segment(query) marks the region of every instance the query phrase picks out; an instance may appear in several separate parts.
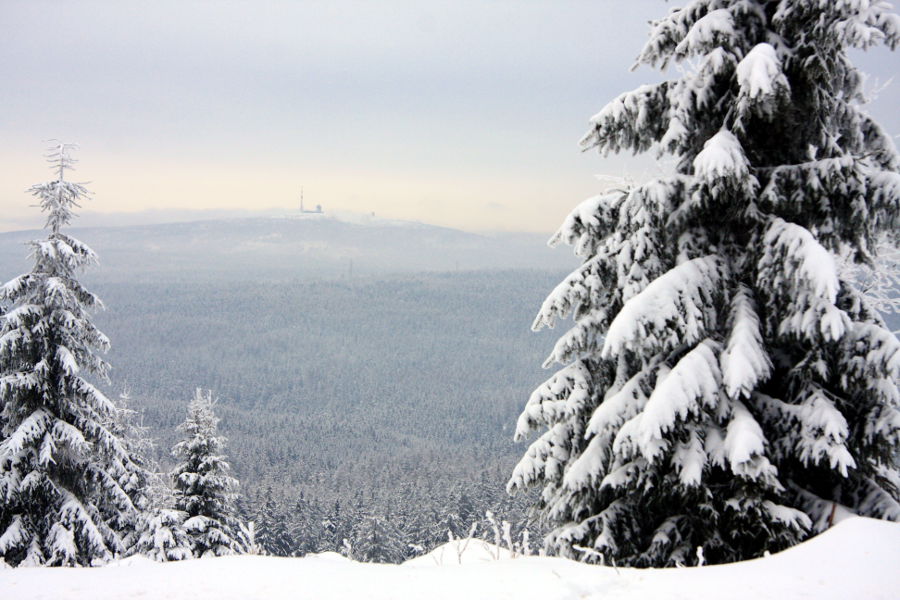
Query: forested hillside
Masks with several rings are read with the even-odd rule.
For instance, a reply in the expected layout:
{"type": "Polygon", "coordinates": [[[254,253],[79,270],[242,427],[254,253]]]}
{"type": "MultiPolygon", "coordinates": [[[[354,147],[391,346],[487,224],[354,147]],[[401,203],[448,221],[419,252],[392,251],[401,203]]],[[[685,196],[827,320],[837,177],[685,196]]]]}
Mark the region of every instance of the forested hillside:
{"type": "MultiPolygon", "coordinates": [[[[330,221],[257,220],[84,230],[78,234],[96,247],[103,264],[86,277],[108,308],[94,319],[112,341],[110,395],[127,388],[157,443],[158,459],[169,469],[169,453],[195,387],[210,388],[219,398],[220,431],[229,438],[228,455],[241,484],[245,517],[256,522],[259,540],[270,552],[284,554],[343,549],[346,538],[356,558],[397,561],[447,539],[448,530],[460,537],[489,510],[521,527],[528,498],[510,499],[503,489],[520,448],[511,441],[516,415],[532,389],[548,375],[538,367],[552,346],[552,336],[529,331],[534,311],[571,258],[543,247],[541,236],[508,237],[509,248],[490,238],[426,226],[362,226],[330,221]],[[242,252],[240,262],[231,261],[229,247],[249,248],[267,227],[292,229],[295,239],[242,252]],[[354,271],[327,242],[328,234],[337,236],[336,246],[358,248],[354,271]],[[453,254],[488,268],[456,271],[445,269],[453,254]],[[497,269],[520,266],[529,253],[547,256],[539,269],[497,269]],[[317,246],[311,254],[291,253],[304,244],[317,246]],[[437,236],[450,241],[445,247],[428,245],[437,236]]],[[[25,255],[17,246],[28,232],[2,236],[4,277],[11,277],[25,255]]]]}

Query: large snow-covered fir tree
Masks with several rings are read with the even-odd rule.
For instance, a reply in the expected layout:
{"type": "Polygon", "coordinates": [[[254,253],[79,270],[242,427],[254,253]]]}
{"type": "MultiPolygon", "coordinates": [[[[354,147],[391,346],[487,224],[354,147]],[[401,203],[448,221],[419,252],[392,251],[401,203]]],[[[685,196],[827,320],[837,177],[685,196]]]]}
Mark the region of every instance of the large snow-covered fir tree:
{"type": "Polygon", "coordinates": [[[866,0],[696,0],[656,22],[637,63],[660,67],[679,63],[679,77],[622,94],[594,116],[582,146],[605,152],[656,150],[676,157],[675,174],[588,200],[576,208],[550,242],[571,244],[585,261],[548,296],[534,324],[537,329],[572,315],[575,325],[559,340],[547,361],[564,367],[534,392],[518,422],[517,438],[542,430],[514,471],[508,489],[542,486],[540,509],[553,528],[545,543],[563,555],[640,566],[696,563],[699,547],[709,562],[734,561],[785,548],[826,527],[837,505],[870,517],[900,520],[898,458],[900,345],[858,291],[838,276],[833,255],[850,250],[857,261],[870,261],[874,239],[900,222],[900,161],[890,137],[863,110],[862,77],[848,60],[847,49],[900,43],[900,21],[883,3],[866,0]]]}
{"type": "Polygon", "coordinates": [[[247,553],[249,543],[243,527],[237,518],[236,500],[238,481],[229,474],[231,468],[224,455],[225,438],[217,434],[218,417],[214,413],[214,402],[211,392],[204,393],[198,387],[190,404],[187,419],[179,428],[186,434],[184,439],[174,446],[173,455],[179,461],[172,474],[174,482],[175,508],[187,514],[184,528],[190,538],[192,553],[197,557],[247,553]]]}
{"type": "Polygon", "coordinates": [[[105,379],[108,366],[97,353],[108,349],[109,341],[91,322],[89,311],[101,307],[100,300],[78,282],[79,271],[97,261],[92,249],[60,230],[73,219],[73,210],[88,193],[82,185],[64,179],[73,164],[72,145],[59,144],[47,155],[57,179],[30,188],[47,217],[48,238],[31,242],[34,268],[0,287],[0,302],[8,307],[0,324],[0,532],[0,557],[10,565],[89,565],[105,561],[126,550],[125,539],[140,515],[123,485],[127,473],[132,469],[131,459],[122,441],[110,427],[117,408],[84,375],[105,379]]]}

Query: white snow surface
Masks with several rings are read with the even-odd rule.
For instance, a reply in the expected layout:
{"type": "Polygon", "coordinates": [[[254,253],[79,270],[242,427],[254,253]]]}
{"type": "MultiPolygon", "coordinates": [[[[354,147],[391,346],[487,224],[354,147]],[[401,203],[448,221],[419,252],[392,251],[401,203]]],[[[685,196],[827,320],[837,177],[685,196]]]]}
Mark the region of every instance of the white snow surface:
{"type": "Polygon", "coordinates": [[[561,558],[529,557],[486,559],[492,547],[484,543],[470,544],[472,559],[466,553],[460,565],[455,546],[445,546],[403,565],[360,564],[331,554],[294,558],[232,556],[160,564],[137,557],[99,568],[24,568],[0,570],[0,589],[3,597],[21,600],[130,600],[145,599],[188,600],[306,599],[431,600],[505,599],[684,600],[781,600],[791,598],[888,600],[895,598],[900,585],[900,524],[851,516],[812,540],[777,555],[731,565],[677,569],[644,570],[586,565],[561,558]],[[442,555],[451,560],[434,560],[442,555]]]}
{"type": "Polygon", "coordinates": [[[785,89],[790,85],[781,70],[781,65],[774,47],[767,43],[762,43],[752,48],[736,67],[736,73],[741,94],[745,95],[752,99],[775,95],[779,89],[785,89]]]}
{"type": "Polygon", "coordinates": [[[741,144],[735,135],[726,129],[722,129],[711,138],[704,143],[703,149],[695,158],[693,162],[694,172],[698,179],[707,182],[712,182],[721,178],[729,178],[742,179],[749,176],[750,169],[749,162],[745,155],[741,144]]]}
{"type": "Polygon", "coordinates": [[[513,558],[514,554],[506,549],[477,538],[463,538],[454,540],[442,545],[428,553],[405,562],[403,566],[424,566],[469,565],[508,559],[513,558]]]}

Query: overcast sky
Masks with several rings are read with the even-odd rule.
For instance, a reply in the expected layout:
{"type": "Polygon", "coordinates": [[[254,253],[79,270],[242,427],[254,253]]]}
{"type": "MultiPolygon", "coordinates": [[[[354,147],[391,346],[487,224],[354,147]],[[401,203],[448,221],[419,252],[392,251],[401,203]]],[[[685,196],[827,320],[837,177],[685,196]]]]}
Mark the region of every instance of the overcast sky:
{"type": "MultiPolygon", "coordinates": [[[[302,185],[308,204],[322,203],[326,210],[353,210],[474,230],[553,231],[573,205],[603,189],[594,174],[607,173],[640,179],[653,173],[653,162],[580,153],[578,143],[591,116],[616,94],[662,77],[648,68],[628,72],[648,33],[647,22],[683,2],[606,0],[486,1],[442,0],[192,2],[184,0],[79,2],[0,0],[0,231],[41,223],[24,189],[50,177],[42,160],[45,140],[53,138],[80,143],[78,180],[89,181],[95,196],[84,210],[105,212],[156,209],[256,209],[297,206],[302,185]]],[[[871,110],[892,134],[900,133],[900,81],[883,90],[871,110]]],[[[899,70],[898,56],[883,50],[862,57],[857,63],[883,83],[899,70]]]]}

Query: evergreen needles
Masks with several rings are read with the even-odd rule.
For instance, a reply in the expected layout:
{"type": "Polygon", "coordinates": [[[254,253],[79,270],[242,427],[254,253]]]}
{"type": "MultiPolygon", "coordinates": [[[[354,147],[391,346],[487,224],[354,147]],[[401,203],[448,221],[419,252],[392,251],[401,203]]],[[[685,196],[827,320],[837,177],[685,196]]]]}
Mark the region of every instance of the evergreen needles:
{"type": "Polygon", "coordinates": [[[549,295],[534,324],[537,329],[572,315],[575,324],[559,341],[547,361],[564,367],[534,392],[518,422],[517,437],[544,430],[512,473],[509,489],[542,486],[540,509],[553,527],[547,546],[567,556],[641,566],[696,564],[699,547],[708,562],[734,561],[785,548],[826,527],[836,503],[867,516],[900,520],[898,460],[900,345],[859,292],[839,277],[832,253],[850,252],[860,261],[871,261],[875,239],[900,223],[900,162],[890,137],[862,111],[861,76],[848,60],[847,49],[900,43],[900,20],[880,2],[790,0],[696,0],[657,21],[637,63],[658,66],[682,63],[681,77],[620,95],[594,117],[582,146],[605,152],[658,150],[678,159],[675,174],[588,200],[574,210],[550,243],[570,243],[585,262],[549,295]]]}

